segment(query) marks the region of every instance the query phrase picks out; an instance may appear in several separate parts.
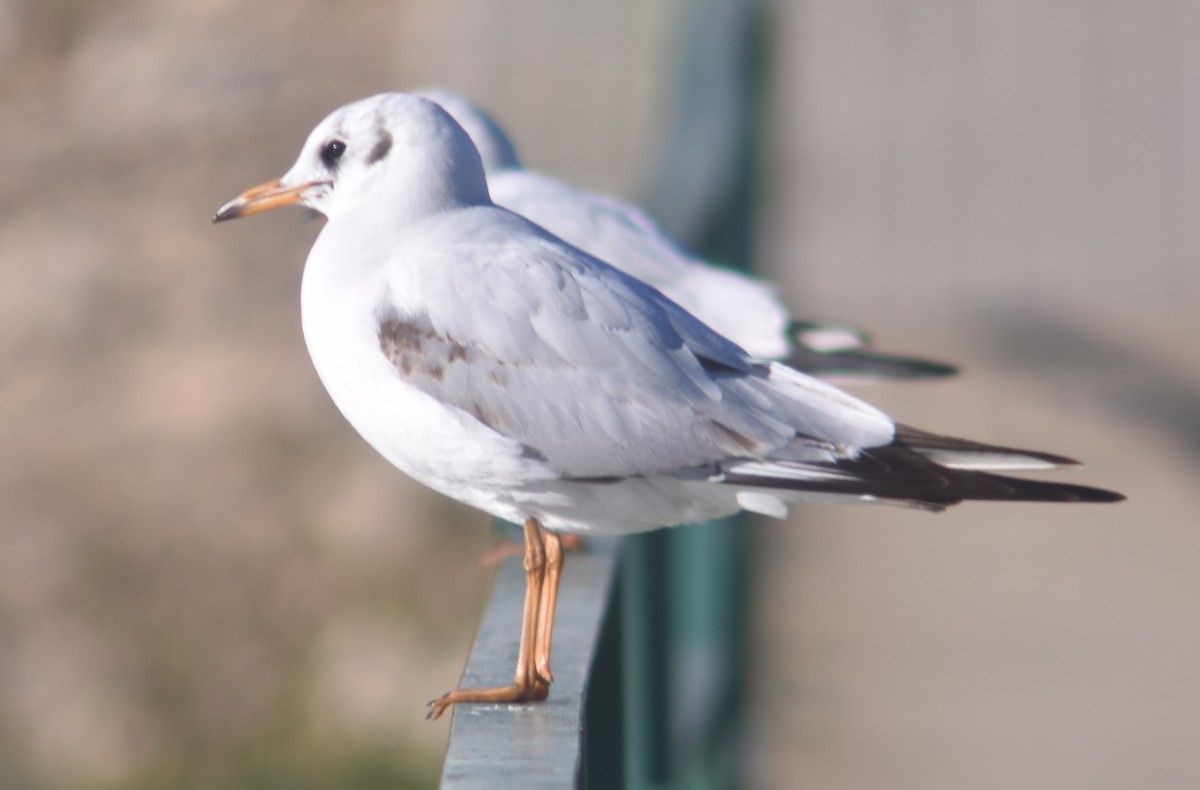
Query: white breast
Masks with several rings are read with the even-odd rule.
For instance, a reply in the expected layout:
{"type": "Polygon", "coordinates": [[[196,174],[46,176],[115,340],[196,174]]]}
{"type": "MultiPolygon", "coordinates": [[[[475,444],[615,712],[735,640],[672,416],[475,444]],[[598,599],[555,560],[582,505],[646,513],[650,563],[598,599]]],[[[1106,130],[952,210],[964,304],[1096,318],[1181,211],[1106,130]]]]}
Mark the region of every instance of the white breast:
{"type": "Polygon", "coordinates": [[[524,452],[519,444],[498,434],[460,411],[449,408],[405,383],[381,349],[378,333],[378,309],[387,292],[383,277],[366,270],[347,272],[343,263],[323,254],[331,245],[316,244],[306,265],[301,290],[302,325],[305,340],[316,371],[337,407],[360,435],[391,463],[416,480],[447,495],[499,515],[492,501],[528,481],[550,478],[551,472],[524,452]]]}

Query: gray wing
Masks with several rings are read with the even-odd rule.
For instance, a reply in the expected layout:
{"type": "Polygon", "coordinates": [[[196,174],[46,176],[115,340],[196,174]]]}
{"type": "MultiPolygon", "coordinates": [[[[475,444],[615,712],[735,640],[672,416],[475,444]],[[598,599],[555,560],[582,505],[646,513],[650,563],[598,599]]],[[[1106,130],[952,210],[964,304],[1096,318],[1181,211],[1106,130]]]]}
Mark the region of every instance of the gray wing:
{"type": "Polygon", "coordinates": [[[494,200],[623,272],[654,287],[723,334],[746,347],[755,356],[780,359],[789,352],[788,326],[790,317],[774,286],[744,273],[704,261],[686,249],[640,209],[615,199],[584,191],[538,174],[522,170],[505,170],[488,179],[494,200]]]}
{"type": "Polygon", "coordinates": [[[884,416],[838,391],[794,373],[780,377],[776,368],[754,363],[741,349],[719,336],[656,291],[567,246],[516,217],[497,224],[493,213],[477,234],[460,234],[407,276],[419,276],[430,300],[402,311],[393,300],[378,309],[380,347],[407,383],[533,450],[568,478],[598,478],[671,473],[735,458],[789,458],[828,461],[855,443],[879,444],[891,440],[891,422],[884,416]],[[502,226],[516,222],[526,229],[516,234],[502,226]]]}

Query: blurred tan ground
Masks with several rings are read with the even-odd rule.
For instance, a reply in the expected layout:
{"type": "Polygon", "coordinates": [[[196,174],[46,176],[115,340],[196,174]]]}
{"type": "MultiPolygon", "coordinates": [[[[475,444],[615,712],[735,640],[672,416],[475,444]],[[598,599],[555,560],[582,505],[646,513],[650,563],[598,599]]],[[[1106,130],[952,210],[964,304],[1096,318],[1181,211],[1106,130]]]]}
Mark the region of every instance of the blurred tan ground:
{"type": "MultiPolygon", "coordinates": [[[[531,164],[599,189],[635,196],[670,102],[677,3],[429,2],[0,1],[0,457],[0,787],[392,786],[432,780],[446,727],[421,720],[423,701],[455,683],[488,578],[467,562],[490,544],[484,517],[426,494],[375,457],[341,421],[313,375],[298,332],[300,266],[319,225],[286,212],[213,228],[207,218],[231,194],[285,170],[311,126],[338,104],[381,90],[434,84],[467,92],[494,108],[531,164]]],[[[851,320],[876,331],[881,346],[958,360],[966,375],[948,383],[873,388],[864,394],[902,419],[927,428],[1065,452],[1089,462],[1068,479],[1120,488],[1132,498],[1121,507],[968,506],[938,517],[889,509],[814,508],[755,530],[764,562],[753,625],[756,657],[749,767],[759,787],[1193,787],[1199,782],[1200,638],[1196,473],[1200,451],[1200,222],[1198,10],[1184,1],[1131,4],[860,1],[776,3],[762,208],[763,261],[805,316],[851,320]]]]}

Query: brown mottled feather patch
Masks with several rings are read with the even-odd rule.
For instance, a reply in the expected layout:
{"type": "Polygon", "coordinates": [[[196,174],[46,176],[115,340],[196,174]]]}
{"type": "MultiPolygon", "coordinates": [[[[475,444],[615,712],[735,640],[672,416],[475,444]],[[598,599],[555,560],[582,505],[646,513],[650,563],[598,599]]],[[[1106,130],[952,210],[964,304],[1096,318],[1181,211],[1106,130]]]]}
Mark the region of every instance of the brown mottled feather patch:
{"type": "Polygon", "coordinates": [[[466,362],[468,357],[466,347],[438,333],[431,328],[415,322],[387,318],[380,323],[379,332],[380,349],[405,377],[422,377],[440,382],[444,377],[447,367],[455,362],[466,362]]]}

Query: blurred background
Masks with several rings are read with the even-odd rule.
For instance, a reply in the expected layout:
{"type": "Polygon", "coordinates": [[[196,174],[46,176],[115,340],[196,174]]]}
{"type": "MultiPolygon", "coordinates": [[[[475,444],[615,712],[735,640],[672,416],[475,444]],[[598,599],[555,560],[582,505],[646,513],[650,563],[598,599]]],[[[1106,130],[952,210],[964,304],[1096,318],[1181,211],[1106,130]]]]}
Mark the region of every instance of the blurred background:
{"type": "MultiPolygon", "coordinates": [[[[475,561],[493,542],[484,516],[427,493],[376,457],[341,420],[312,372],[298,329],[301,264],[321,224],[288,211],[214,228],[208,218],[222,201],[287,169],[314,123],[342,103],[383,90],[444,86],[481,101],[507,126],[527,164],[597,190],[638,200],[671,138],[687,2],[315,1],[0,0],[0,342],[0,788],[381,787],[430,785],[437,775],[447,722],[424,722],[424,700],[455,685],[490,579],[475,561]]],[[[800,508],[789,522],[755,525],[746,773],[755,787],[1190,788],[1200,783],[1200,534],[1196,477],[1200,460],[1200,5],[1186,1],[767,1],[756,227],[758,270],[778,280],[799,315],[861,324],[882,348],[957,361],[965,371],[957,380],[857,390],[903,421],[936,431],[1066,453],[1088,462],[1068,479],[1123,490],[1131,501],[1111,508],[971,504],[937,517],[885,508],[800,508]]]]}

